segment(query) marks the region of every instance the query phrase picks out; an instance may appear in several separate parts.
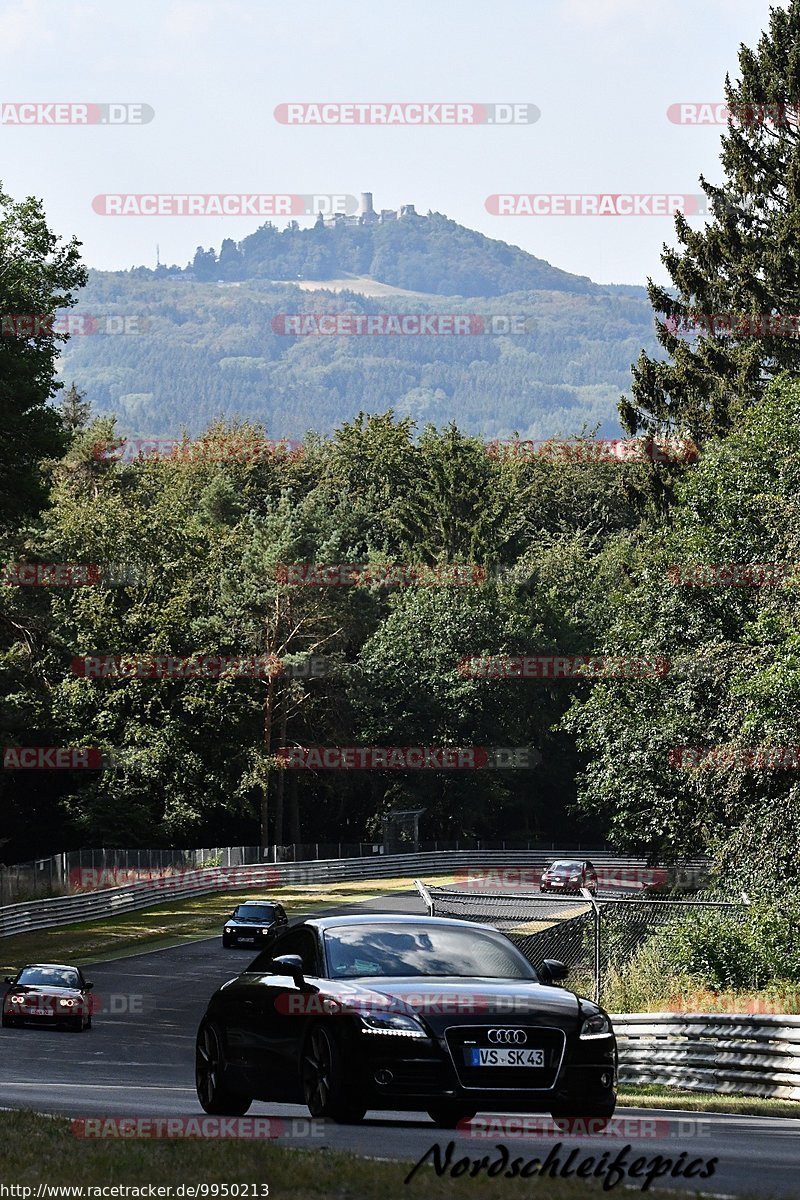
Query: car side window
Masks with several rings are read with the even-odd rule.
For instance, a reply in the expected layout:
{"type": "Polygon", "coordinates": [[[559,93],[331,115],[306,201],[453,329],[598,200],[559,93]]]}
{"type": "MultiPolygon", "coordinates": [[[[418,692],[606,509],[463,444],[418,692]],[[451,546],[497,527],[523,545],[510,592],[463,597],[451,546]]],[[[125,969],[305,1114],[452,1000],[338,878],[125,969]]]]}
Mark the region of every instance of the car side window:
{"type": "Polygon", "coordinates": [[[291,930],[276,940],[273,946],[273,958],[288,954],[295,954],[300,956],[303,966],[303,970],[310,975],[315,976],[319,974],[319,965],[316,939],[313,933],[308,929],[299,929],[291,930]]]}
{"type": "Polygon", "coordinates": [[[270,964],[273,959],[283,955],[294,954],[300,956],[304,972],[311,976],[318,976],[320,972],[319,957],[315,935],[309,929],[295,928],[278,937],[253,963],[247,970],[265,972],[270,970],[270,964]]]}

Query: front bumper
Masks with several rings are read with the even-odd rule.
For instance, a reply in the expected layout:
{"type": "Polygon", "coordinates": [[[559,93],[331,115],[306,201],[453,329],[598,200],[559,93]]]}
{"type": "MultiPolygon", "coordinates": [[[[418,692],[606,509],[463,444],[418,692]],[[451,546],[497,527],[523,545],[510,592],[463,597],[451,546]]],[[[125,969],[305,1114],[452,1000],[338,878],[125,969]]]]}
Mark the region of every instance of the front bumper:
{"type": "MultiPolygon", "coordinates": [[[[483,1112],[549,1112],[554,1108],[570,1107],[589,1116],[597,1109],[614,1102],[616,1095],[616,1052],[614,1039],[580,1042],[575,1035],[565,1037],[562,1047],[554,1037],[549,1069],[541,1072],[535,1086],[516,1078],[514,1071],[499,1072],[493,1068],[480,1068],[494,1077],[481,1087],[479,1071],[456,1066],[458,1044],[445,1036],[433,1037],[428,1041],[356,1034],[361,1062],[360,1092],[370,1108],[409,1111],[425,1110],[445,1101],[483,1112]]],[[[542,1030],[555,1035],[561,1030],[542,1030]]]]}
{"type": "Polygon", "coordinates": [[[74,1007],[46,1013],[36,1013],[17,1007],[3,1009],[5,1019],[26,1024],[52,1026],[89,1018],[90,1013],[88,1009],[74,1007]]]}
{"type": "Polygon", "coordinates": [[[258,931],[241,928],[230,932],[224,931],[222,937],[223,945],[227,947],[240,947],[248,949],[261,948],[267,945],[274,936],[272,932],[265,935],[258,931]]]}

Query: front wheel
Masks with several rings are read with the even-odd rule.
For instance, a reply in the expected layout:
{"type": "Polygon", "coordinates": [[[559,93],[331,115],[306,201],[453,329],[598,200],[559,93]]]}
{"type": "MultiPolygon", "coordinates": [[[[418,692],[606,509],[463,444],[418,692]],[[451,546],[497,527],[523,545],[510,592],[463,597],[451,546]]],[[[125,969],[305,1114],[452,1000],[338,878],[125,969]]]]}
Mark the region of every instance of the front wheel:
{"type": "Polygon", "coordinates": [[[302,1084],[304,1100],[313,1118],[328,1118],[340,1124],[356,1124],[362,1121],[366,1112],[366,1106],[355,1097],[347,1078],[352,1076],[352,1069],[348,1070],[343,1049],[338,1039],[320,1024],[312,1029],[304,1049],[302,1064],[302,1084]]]}
{"type": "Polygon", "coordinates": [[[441,1128],[448,1129],[455,1129],[463,1122],[467,1122],[473,1119],[476,1114],[475,1110],[442,1105],[428,1109],[428,1114],[434,1123],[441,1128]]]}
{"type": "Polygon", "coordinates": [[[220,1035],[217,1027],[213,1024],[204,1022],[198,1032],[196,1044],[196,1059],[195,1074],[197,1095],[202,1108],[208,1113],[214,1115],[243,1116],[252,1105],[252,1098],[233,1091],[223,1085],[222,1080],[224,1068],[220,1035]]]}

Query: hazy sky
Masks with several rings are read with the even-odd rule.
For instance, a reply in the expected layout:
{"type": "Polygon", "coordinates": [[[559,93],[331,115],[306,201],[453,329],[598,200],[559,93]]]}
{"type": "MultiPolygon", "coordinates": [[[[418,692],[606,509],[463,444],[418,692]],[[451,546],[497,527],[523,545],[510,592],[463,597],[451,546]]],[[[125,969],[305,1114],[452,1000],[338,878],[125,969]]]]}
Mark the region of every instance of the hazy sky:
{"type": "Polygon", "coordinates": [[[80,237],[88,265],[111,269],[154,264],[158,242],[162,261],[185,263],[199,244],[218,248],[225,235],[240,240],[262,222],[257,217],[108,217],[93,212],[92,197],[105,193],[357,193],[371,189],[379,208],[411,202],[526,249],[560,267],[605,282],[643,283],[649,273],[662,280],[661,244],[672,239],[672,220],[665,216],[565,217],[491,216],[484,203],[492,193],[697,193],[699,171],[719,182],[719,126],[693,127],[670,123],[665,112],[673,102],[721,100],[725,71],[736,77],[738,44],[754,45],[768,18],[768,0],[355,0],[309,3],[243,0],[0,0],[0,98],[3,104],[28,101],[125,102],[149,104],[156,117],[142,126],[0,126],[0,177],[11,196],[40,195],[56,230],[80,237]],[[537,123],[514,126],[301,127],[277,123],[272,113],[281,102],[380,101],[528,102],[542,110],[537,123]]]}

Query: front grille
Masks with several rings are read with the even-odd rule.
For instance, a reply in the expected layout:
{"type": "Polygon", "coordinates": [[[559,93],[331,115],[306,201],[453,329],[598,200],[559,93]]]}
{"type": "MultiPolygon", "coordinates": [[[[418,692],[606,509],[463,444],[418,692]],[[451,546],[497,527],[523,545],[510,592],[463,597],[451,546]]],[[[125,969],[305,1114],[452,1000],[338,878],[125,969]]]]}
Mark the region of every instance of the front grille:
{"type": "Polygon", "coordinates": [[[489,1027],[453,1027],[446,1030],[446,1040],[460,1084],[465,1088],[485,1090],[522,1091],[551,1089],[554,1085],[563,1059],[566,1042],[566,1036],[563,1030],[551,1027],[531,1026],[517,1024],[514,1029],[524,1029],[527,1037],[524,1045],[502,1046],[498,1048],[543,1050],[543,1067],[511,1066],[473,1066],[469,1061],[475,1049],[497,1049],[489,1040],[489,1027]]]}

